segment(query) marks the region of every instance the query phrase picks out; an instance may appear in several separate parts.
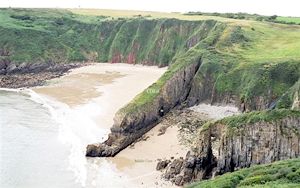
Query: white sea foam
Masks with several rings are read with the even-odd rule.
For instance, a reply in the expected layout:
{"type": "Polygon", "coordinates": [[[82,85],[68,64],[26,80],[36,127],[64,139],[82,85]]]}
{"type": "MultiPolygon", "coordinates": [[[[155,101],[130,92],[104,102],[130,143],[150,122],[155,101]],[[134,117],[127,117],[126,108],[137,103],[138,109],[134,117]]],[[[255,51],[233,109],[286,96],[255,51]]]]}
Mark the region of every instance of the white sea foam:
{"type": "MultiPolygon", "coordinates": [[[[51,100],[48,98],[41,96],[32,90],[28,89],[22,90],[22,92],[29,95],[31,100],[42,105],[49,110],[50,114],[56,121],[59,125],[59,134],[58,138],[61,143],[67,145],[70,149],[70,154],[68,158],[70,164],[68,169],[74,172],[75,176],[80,184],[84,187],[86,182],[87,176],[86,165],[85,150],[86,144],[96,142],[98,141],[96,132],[102,136],[108,132],[97,127],[91,119],[85,114],[80,113],[76,110],[71,109],[68,105],[55,101],[51,100]]],[[[88,110],[91,112],[94,110],[88,110]]]]}
{"type": "Polygon", "coordinates": [[[0,91],[6,91],[15,92],[19,92],[23,90],[24,89],[18,89],[4,88],[0,88],[0,91]]]}

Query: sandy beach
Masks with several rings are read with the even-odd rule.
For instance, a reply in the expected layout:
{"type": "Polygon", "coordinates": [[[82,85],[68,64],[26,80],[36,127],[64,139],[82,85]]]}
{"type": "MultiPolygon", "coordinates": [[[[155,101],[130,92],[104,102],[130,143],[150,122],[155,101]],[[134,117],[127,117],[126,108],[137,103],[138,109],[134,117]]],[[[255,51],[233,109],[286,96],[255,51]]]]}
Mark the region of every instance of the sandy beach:
{"type": "MultiPolygon", "coordinates": [[[[46,86],[33,88],[34,91],[39,94],[66,104],[75,109],[88,108],[92,106],[96,106],[93,112],[84,114],[90,117],[100,128],[107,130],[107,134],[100,136],[97,141],[101,142],[106,139],[110,128],[113,124],[113,118],[118,109],[119,109],[129,102],[138,94],[154,82],[167,70],[166,68],[148,67],[136,65],[136,66],[125,64],[108,64],[101,63],[93,65],[79,68],[73,70],[65,76],[49,81],[46,86]]],[[[137,187],[176,187],[160,179],[161,172],[156,170],[157,159],[161,159],[165,157],[184,157],[187,151],[184,147],[179,144],[177,137],[177,127],[170,127],[164,135],[158,136],[158,129],[163,125],[158,125],[146,134],[147,140],[136,143],[133,147],[126,148],[113,158],[106,159],[113,169],[122,176],[126,176],[132,186],[137,187]]],[[[86,187],[90,187],[97,186],[97,180],[91,180],[88,176],[86,187]],[[87,182],[91,181],[94,183],[87,182]]],[[[100,163],[94,159],[89,159],[87,166],[91,166],[100,163]]]]}
{"type": "MultiPolygon", "coordinates": [[[[154,82],[167,70],[166,68],[148,67],[136,65],[120,64],[108,64],[100,63],[75,69],[63,77],[51,80],[45,86],[33,88],[34,91],[39,94],[68,105],[72,109],[79,111],[89,118],[100,128],[105,130],[105,134],[101,133],[97,133],[97,129],[93,130],[97,138],[92,142],[102,142],[106,140],[111,127],[113,124],[113,119],[116,112],[127,103],[131,101],[134,97],[154,82]]],[[[96,170],[103,167],[103,160],[106,160],[106,164],[120,177],[125,179],[130,187],[178,187],[161,179],[162,172],[156,170],[156,166],[159,159],[174,157],[174,158],[185,157],[188,150],[187,147],[180,145],[178,137],[178,126],[170,126],[163,135],[158,136],[160,127],[165,125],[162,122],[148,132],[144,137],[145,139],[135,143],[123,150],[114,157],[106,158],[87,158],[86,168],[88,169],[85,187],[100,187],[102,180],[96,178],[102,175],[96,170]]],[[[230,107],[215,107],[208,105],[202,104],[189,109],[197,112],[210,119],[217,119],[238,113],[237,109],[230,107]]]]}

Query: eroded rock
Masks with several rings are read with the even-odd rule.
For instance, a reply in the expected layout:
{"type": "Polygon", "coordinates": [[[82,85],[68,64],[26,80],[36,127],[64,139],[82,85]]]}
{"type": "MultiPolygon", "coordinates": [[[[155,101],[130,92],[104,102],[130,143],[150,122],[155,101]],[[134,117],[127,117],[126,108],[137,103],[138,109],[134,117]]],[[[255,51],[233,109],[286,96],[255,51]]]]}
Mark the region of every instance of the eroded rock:
{"type": "Polygon", "coordinates": [[[225,124],[217,123],[210,126],[205,130],[200,133],[197,147],[193,148],[186,156],[185,160],[175,160],[168,165],[166,172],[163,176],[168,180],[175,181],[176,185],[184,185],[195,181],[199,181],[219,175],[255,165],[262,164],[267,164],[281,160],[300,157],[300,116],[286,116],[285,118],[272,122],[261,121],[254,123],[245,125],[241,125],[237,128],[228,128],[225,124]],[[219,152],[213,153],[213,150],[218,150],[219,152]]]}
{"type": "Polygon", "coordinates": [[[85,65],[86,64],[72,63],[66,64],[60,63],[54,64],[38,62],[36,63],[21,63],[18,65],[14,63],[10,62],[6,60],[1,60],[0,64],[4,62],[6,65],[6,67],[0,70],[0,87],[7,88],[16,88],[34,86],[38,85],[42,85],[44,81],[50,79],[59,77],[71,69],[85,65]]]}
{"type": "Polygon", "coordinates": [[[157,170],[161,170],[166,168],[167,166],[171,161],[172,160],[168,160],[164,159],[166,160],[162,160],[157,163],[156,171],[157,170]]]}

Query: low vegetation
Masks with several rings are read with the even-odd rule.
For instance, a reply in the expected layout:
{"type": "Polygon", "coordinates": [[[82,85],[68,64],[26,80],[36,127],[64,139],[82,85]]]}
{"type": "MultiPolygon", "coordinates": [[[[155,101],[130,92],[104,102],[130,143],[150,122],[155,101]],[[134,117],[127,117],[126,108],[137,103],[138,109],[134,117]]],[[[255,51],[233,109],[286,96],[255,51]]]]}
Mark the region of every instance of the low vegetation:
{"type": "Polygon", "coordinates": [[[206,180],[201,182],[192,184],[185,188],[238,188],[255,187],[259,188],[263,187],[286,188],[295,188],[300,187],[300,159],[291,159],[273,163],[266,165],[259,165],[237,171],[236,172],[228,173],[210,180],[206,180]]]}
{"type": "Polygon", "coordinates": [[[221,123],[221,124],[225,124],[228,128],[237,128],[241,126],[245,126],[250,124],[254,124],[260,121],[269,122],[275,122],[288,116],[296,117],[300,117],[300,113],[298,110],[282,109],[275,109],[275,110],[255,111],[238,115],[236,115],[219,120],[215,122],[209,122],[205,124],[201,127],[199,131],[204,131],[208,129],[211,125],[221,123]]]}

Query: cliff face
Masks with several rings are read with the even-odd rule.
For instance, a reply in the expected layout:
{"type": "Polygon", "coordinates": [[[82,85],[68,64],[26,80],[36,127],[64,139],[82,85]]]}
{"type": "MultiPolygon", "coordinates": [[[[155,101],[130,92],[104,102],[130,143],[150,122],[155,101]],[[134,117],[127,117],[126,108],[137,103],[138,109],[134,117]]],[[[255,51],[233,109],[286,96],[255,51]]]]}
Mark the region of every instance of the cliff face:
{"type": "Polygon", "coordinates": [[[235,171],[247,167],[259,164],[267,164],[275,161],[300,157],[300,139],[299,135],[300,131],[300,117],[287,117],[273,124],[262,121],[245,127],[236,131],[231,131],[228,136],[221,138],[221,145],[219,149],[220,152],[218,157],[217,174],[222,174],[229,171],[235,171]]]}
{"type": "MultiPolygon", "coordinates": [[[[164,176],[166,179],[174,181],[177,185],[181,185],[211,177],[215,175],[219,175],[255,165],[262,164],[267,164],[281,160],[300,157],[300,111],[288,112],[292,115],[284,115],[279,119],[277,115],[286,112],[280,111],[270,115],[271,112],[262,112],[267,118],[256,119],[256,117],[249,115],[247,119],[244,117],[247,121],[240,120],[240,122],[236,124],[239,121],[238,116],[236,122],[224,119],[215,123],[203,126],[200,131],[198,140],[191,152],[187,154],[186,158],[181,160],[182,164],[175,171],[171,169],[174,164],[170,164],[164,176]],[[272,121],[268,120],[272,117],[277,118],[272,121]]],[[[172,163],[178,163],[177,160],[172,163]]],[[[263,117],[259,115],[258,117],[263,117]]]]}
{"type": "MultiPolygon", "coordinates": [[[[232,105],[238,107],[243,112],[249,112],[255,110],[262,110],[278,108],[292,108],[293,102],[297,100],[297,95],[294,93],[298,92],[299,97],[299,82],[298,80],[300,76],[299,62],[285,62],[273,63],[271,68],[265,68],[271,63],[259,63],[242,65],[234,59],[227,59],[220,55],[211,55],[207,54],[202,57],[203,62],[197,73],[193,82],[191,91],[188,97],[188,102],[189,106],[202,102],[218,105],[232,105]]],[[[297,101],[294,106],[297,106],[297,101]]]]}
{"type": "Polygon", "coordinates": [[[159,92],[159,94],[152,103],[149,103],[141,108],[136,109],[131,112],[125,110],[121,110],[115,115],[113,128],[112,126],[111,131],[108,140],[101,144],[95,144],[87,146],[87,156],[98,157],[114,156],[121,150],[123,149],[140,137],[149,130],[157,123],[156,121],[175,106],[185,101],[189,91],[191,87],[191,82],[200,65],[200,61],[199,63],[194,63],[187,67],[176,72],[164,85],[161,89],[161,91],[151,90],[147,90],[148,94],[151,95],[155,94],[155,92],[159,92]]]}
{"type": "MultiPolygon", "coordinates": [[[[0,60],[4,57],[12,62],[20,63],[25,62],[29,63],[42,62],[83,62],[90,61],[97,62],[128,63],[135,64],[135,63],[152,65],[167,66],[179,52],[185,52],[207,36],[213,27],[217,22],[212,20],[202,21],[184,21],[173,19],[149,19],[143,18],[121,19],[107,19],[106,17],[92,16],[85,16],[74,14],[66,10],[59,10],[1,9],[0,13],[2,20],[0,27],[0,60]]],[[[2,66],[0,62],[0,71],[2,66]]]]}
{"type": "Polygon", "coordinates": [[[155,83],[138,95],[134,100],[118,111],[115,117],[115,122],[111,130],[108,140],[101,144],[96,144],[88,145],[86,155],[89,156],[113,156],[126,147],[158,123],[159,118],[176,106],[186,101],[191,89],[194,78],[198,70],[202,63],[201,57],[204,52],[200,51],[204,48],[214,44],[218,38],[220,34],[225,28],[223,24],[216,24],[211,28],[207,28],[204,24],[200,27],[201,29],[196,31],[193,35],[198,37],[191,40],[186,41],[186,52],[175,60],[170,66],[167,72],[155,83]],[[194,41],[199,39],[198,44],[194,41]],[[210,32],[204,37],[206,32],[210,32]],[[202,29],[206,31],[202,33],[202,29]],[[192,45],[196,45],[193,48],[192,45]]]}
{"type": "MultiPolygon", "coordinates": [[[[179,56],[175,56],[167,72],[154,84],[148,88],[122,109],[116,114],[115,123],[111,129],[112,133],[107,141],[102,144],[89,145],[87,148],[87,156],[113,156],[122,149],[127,146],[155,125],[155,121],[159,120],[160,115],[158,111],[163,110],[165,114],[176,105],[186,102],[187,106],[192,106],[198,103],[203,102],[212,104],[231,105],[237,106],[241,111],[246,112],[274,108],[283,92],[287,90],[295,84],[299,78],[300,74],[299,67],[299,62],[283,62],[273,63],[271,68],[265,68],[270,66],[269,63],[255,63],[243,64],[237,58],[223,54],[214,50],[207,49],[214,49],[220,40],[226,26],[219,23],[211,27],[207,35],[201,35],[201,29],[197,30],[185,43],[185,48],[186,52],[179,56]],[[193,71],[188,71],[190,66],[193,71]],[[281,71],[286,74],[278,74],[281,71]]],[[[207,28],[202,25],[200,28],[207,28]]]]}

